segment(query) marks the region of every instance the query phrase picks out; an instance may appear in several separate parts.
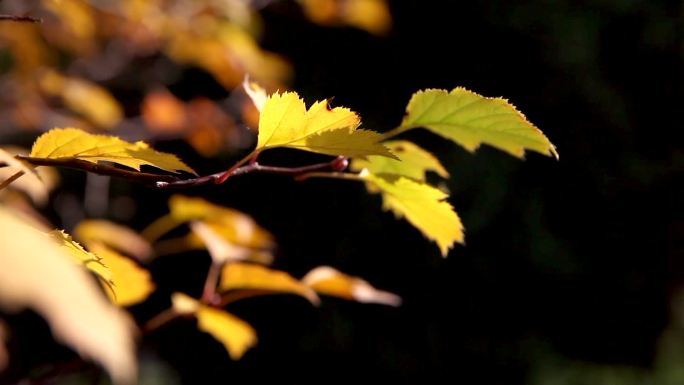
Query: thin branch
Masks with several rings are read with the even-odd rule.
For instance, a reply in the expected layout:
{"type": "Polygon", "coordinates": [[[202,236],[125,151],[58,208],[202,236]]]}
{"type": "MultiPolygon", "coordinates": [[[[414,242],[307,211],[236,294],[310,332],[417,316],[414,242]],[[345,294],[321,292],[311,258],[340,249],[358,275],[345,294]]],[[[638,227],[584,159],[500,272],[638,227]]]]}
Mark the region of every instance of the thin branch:
{"type": "Polygon", "coordinates": [[[42,23],[42,19],[29,16],[8,15],[4,14],[0,14],[0,21],[26,22],[35,23],[42,23]]]}
{"type": "Polygon", "coordinates": [[[55,166],[76,169],[103,175],[119,177],[139,182],[148,183],[152,183],[161,181],[168,182],[173,182],[181,180],[177,176],[158,174],[147,173],[122,169],[110,165],[99,163],[93,163],[73,158],[49,159],[51,158],[37,158],[18,155],[17,158],[26,161],[32,165],[41,166],[55,166]]]}
{"type": "Polygon", "coordinates": [[[212,305],[216,304],[217,300],[217,295],[216,288],[220,277],[222,264],[219,264],[212,261],[209,271],[208,271],[203,290],[203,293],[200,301],[206,304],[212,305]]]}
{"type": "Polygon", "coordinates": [[[4,189],[17,179],[24,175],[24,171],[18,171],[18,172],[14,174],[7,179],[0,183],[0,190],[4,189]]]}
{"type": "MultiPolygon", "coordinates": [[[[330,161],[301,167],[289,167],[267,166],[262,165],[255,161],[241,167],[234,167],[227,171],[210,175],[189,179],[172,182],[157,182],[157,187],[162,188],[174,188],[193,187],[211,183],[220,184],[231,177],[252,173],[269,173],[274,174],[287,175],[296,177],[310,173],[327,170],[340,171],[344,170],[348,164],[348,159],[342,155],[330,161]]],[[[246,163],[252,157],[249,157],[240,162],[246,163]]]]}

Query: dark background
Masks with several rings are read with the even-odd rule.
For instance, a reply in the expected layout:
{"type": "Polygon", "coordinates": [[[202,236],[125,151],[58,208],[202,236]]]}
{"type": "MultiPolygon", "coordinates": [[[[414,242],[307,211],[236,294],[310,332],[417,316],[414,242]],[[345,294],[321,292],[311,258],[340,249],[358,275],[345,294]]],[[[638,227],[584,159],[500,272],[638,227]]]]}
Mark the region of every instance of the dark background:
{"type": "MultiPolygon", "coordinates": [[[[249,175],[222,186],[200,188],[186,192],[247,212],[276,236],[279,246],[276,267],[300,276],[315,266],[328,264],[403,296],[404,306],[396,308],[326,299],[318,310],[297,297],[267,297],[235,303],[228,309],[251,323],[259,333],[259,345],[238,362],[230,362],[222,346],[187,322],[175,323],[144,339],[143,358],[158,356],[187,383],[342,382],[505,384],[637,384],[644,377],[665,385],[664,360],[673,368],[684,368],[684,357],[662,348],[665,340],[684,342],[662,333],[679,329],[676,301],[684,271],[684,220],[682,204],[684,159],[681,108],[684,86],[684,9],[679,1],[598,0],[570,1],[527,0],[508,2],[392,1],[393,32],[382,38],[351,28],[322,28],[306,21],[295,3],[276,2],[263,9],[265,24],[264,47],[289,57],[297,73],[293,87],[307,99],[335,96],[335,103],[359,111],[366,127],[383,132],[398,125],[410,95],[418,89],[465,87],[487,96],[505,96],[546,133],[560,152],[560,161],[530,153],[524,162],[485,146],[474,154],[424,131],[413,131],[404,135],[439,155],[452,174],[448,182],[452,202],[466,226],[467,247],[456,246],[446,259],[417,230],[381,211],[379,197],[367,194],[362,185],[345,181],[313,180],[301,183],[279,176],[249,175]]],[[[168,292],[179,289],[198,295],[209,259],[198,253],[190,264],[188,255],[169,256],[152,265],[161,290],[151,300],[164,309],[168,292]]],[[[167,193],[114,181],[113,193],[132,194],[147,209],[137,217],[139,229],[164,212],[167,193]]],[[[225,91],[199,69],[189,69],[171,91],[185,99],[198,95],[222,99],[225,91]]],[[[310,156],[284,151],[264,155],[264,163],[309,162],[310,156]]],[[[204,172],[217,171],[207,161],[204,172]]]]}

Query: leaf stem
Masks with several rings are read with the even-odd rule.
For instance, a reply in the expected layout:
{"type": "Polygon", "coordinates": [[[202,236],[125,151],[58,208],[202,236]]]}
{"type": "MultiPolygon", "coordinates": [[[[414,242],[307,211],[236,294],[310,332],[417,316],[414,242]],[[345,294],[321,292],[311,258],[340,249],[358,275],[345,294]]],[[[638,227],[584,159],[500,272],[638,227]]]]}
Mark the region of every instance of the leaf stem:
{"type": "Polygon", "coordinates": [[[0,183],[0,190],[2,190],[7,187],[13,182],[19,178],[24,175],[24,171],[18,171],[18,172],[14,174],[7,179],[0,183]]]}
{"type": "Polygon", "coordinates": [[[218,264],[212,261],[212,263],[207,274],[207,277],[205,281],[202,297],[201,297],[200,301],[205,304],[214,305],[218,302],[217,298],[216,287],[220,276],[222,264],[218,264]]]}
{"type": "Polygon", "coordinates": [[[408,129],[408,128],[403,126],[399,126],[386,132],[381,134],[382,139],[380,140],[386,140],[390,138],[398,135],[402,133],[408,129]]]}
{"type": "Polygon", "coordinates": [[[0,21],[26,22],[37,23],[42,23],[42,19],[29,16],[8,15],[4,14],[0,14],[0,21]]]}

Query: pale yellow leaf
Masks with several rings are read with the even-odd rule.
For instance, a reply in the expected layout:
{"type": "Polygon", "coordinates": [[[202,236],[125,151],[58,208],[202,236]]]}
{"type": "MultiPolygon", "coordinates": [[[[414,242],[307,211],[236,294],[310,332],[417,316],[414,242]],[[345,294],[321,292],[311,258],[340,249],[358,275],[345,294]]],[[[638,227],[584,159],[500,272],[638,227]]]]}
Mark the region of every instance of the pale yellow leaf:
{"type": "Polygon", "coordinates": [[[234,360],[240,359],[248,349],[256,345],[257,341],[257,336],[255,330],[246,322],[222,310],[201,305],[196,315],[198,320],[198,328],[210,334],[224,345],[230,356],[234,360]]]}
{"type": "Polygon", "coordinates": [[[314,290],[303,284],[287,273],[282,271],[274,270],[263,266],[245,263],[230,263],[223,266],[219,288],[222,290],[252,290],[294,294],[299,295],[307,299],[314,305],[318,305],[320,301],[314,290]]]}
{"type": "Polygon", "coordinates": [[[243,83],[243,88],[245,92],[250,98],[258,111],[262,111],[263,107],[266,102],[268,96],[265,89],[260,85],[256,82],[250,81],[248,76],[245,76],[243,83]]]}
{"type": "Polygon", "coordinates": [[[517,157],[523,157],[526,149],[535,151],[545,155],[551,155],[558,157],[555,147],[542,132],[511,104],[504,99],[484,97],[459,86],[451,91],[432,89],[416,92],[411,99],[407,107],[407,113],[400,127],[391,134],[397,134],[416,127],[424,127],[463,146],[470,151],[475,151],[483,142],[517,157]]]}
{"type": "Polygon", "coordinates": [[[77,351],[81,356],[97,361],[107,370],[116,384],[131,384],[136,380],[137,374],[132,323],[124,313],[107,301],[86,271],[71,262],[62,248],[30,228],[6,209],[0,208],[0,244],[4,245],[0,256],[0,306],[6,311],[19,311],[26,308],[33,310],[46,319],[55,337],[77,351]]]}
{"type": "Polygon", "coordinates": [[[81,221],[74,230],[74,236],[88,246],[97,243],[102,243],[106,245],[133,257],[143,260],[149,259],[152,253],[152,248],[150,243],[133,230],[127,227],[105,220],[99,220],[92,219],[81,221]]]}
{"type": "Polygon", "coordinates": [[[78,243],[73,240],[71,236],[62,230],[54,230],[49,232],[49,236],[62,248],[63,252],[70,256],[73,261],[84,266],[93,272],[107,284],[110,285],[113,283],[112,274],[109,268],[105,265],[100,257],[86,250],[78,243]]]}
{"type": "Polygon", "coordinates": [[[224,234],[225,227],[220,224],[209,223],[201,221],[192,221],[190,225],[192,233],[195,237],[189,236],[186,239],[190,246],[196,246],[199,239],[199,244],[207,249],[214,263],[220,265],[228,262],[241,261],[250,261],[268,264],[272,263],[272,256],[269,252],[251,248],[234,243],[231,239],[229,235],[224,234]]]}
{"type": "Polygon", "coordinates": [[[101,243],[95,242],[91,242],[89,246],[93,253],[97,254],[111,271],[111,275],[114,282],[110,289],[105,287],[106,292],[115,303],[120,306],[129,306],[143,301],[154,291],[155,287],[150,274],[147,270],[141,267],[132,260],[120,254],[101,243]]]}
{"type": "Polygon", "coordinates": [[[123,118],[123,111],[117,100],[104,88],[85,79],[73,78],[69,78],[61,75],[55,72],[45,72],[40,79],[40,85],[42,90],[48,94],[61,97],[65,105],[72,110],[86,118],[99,127],[107,129],[112,128],[118,124],[123,118]]]}
{"type": "Polygon", "coordinates": [[[315,103],[307,110],[303,100],[295,92],[276,93],[268,96],[260,115],[257,151],[275,147],[290,147],[329,155],[364,156],[372,155],[393,156],[383,145],[378,143],[380,136],[369,131],[356,130],[360,123],[360,119],[356,113],[344,107],[329,108],[327,101],[320,101],[315,103]]]}
{"type": "Polygon", "coordinates": [[[391,211],[398,217],[403,217],[426,236],[430,240],[435,241],[440,249],[441,253],[445,257],[455,242],[464,243],[463,227],[460,219],[452,207],[446,200],[448,195],[436,188],[403,176],[388,174],[377,175],[366,173],[364,178],[382,193],[383,201],[383,208],[391,211]]]}
{"type": "Polygon", "coordinates": [[[41,205],[46,203],[48,196],[48,188],[39,175],[34,167],[28,163],[18,159],[4,149],[0,149],[0,162],[8,165],[0,169],[0,180],[4,181],[11,177],[15,174],[20,172],[24,174],[18,179],[10,185],[27,193],[33,201],[41,205]]]}
{"type": "Polygon", "coordinates": [[[366,169],[373,174],[392,174],[403,175],[419,181],[425,181],[425,175],[427,171],[432,171],[445,178],[449,176],[447,171],[435,156],[410,141],[398,140],[396,141],[388,141],[382,143],[394,154],[399,158],[399,160],[376,156],[370,156],[366,159],[354,159],[351,163],[350,168],[355,171],[359,171],[366,169]]]}
{"type": "Polygon", "coordinates": [[[329,266],[321,266],[312,270],[302,278],[302,283],[321,294],[338,297],[365,303],[376,303],[394,306],[399,306],[402,302],[400,297],[395,294],[389,292],[376,289],[366,281],[360,278],[347,275],[329,266]]]}
{"type": "Polygon", "coordinates": [[[30,156],[37,158],[60,159],[75,159],[93,163],[104,161],[112,162],[132,168],[140,172],[141,165],[147,165],[171,172],[185,171],[193,174],[197,174],[174,155],[155,151],[142,141],[130,143],[113,136],[91,134],[75,128],[57,128],[49,131],[38,138],[33,145],[30,156]]]}
{"type": "Polygon", "coordinates": [[[257,343],[257,338],[256,333],[252,327],[244,321],[222,310],[203,305],[198,301],[182,293],[173,293],[172,298],[173,310],[179,314],[189,315],[193,314],[197,317],[199,329],[208,333],[224,345],[232,359],[238,360],[246,351],[257,343]]]}
{"type": "Polygon", "coordinates": [[[273,246],[273,239],[270,233],[263,229],[249,216],[236,210],[214,204],[201,198],[189,197],[174,194],[169,200],[170,215],[177,224],[199,220],[210,225],[213,230],[228,241],[236,245],[258,249],[266,249],[273,246]]]}

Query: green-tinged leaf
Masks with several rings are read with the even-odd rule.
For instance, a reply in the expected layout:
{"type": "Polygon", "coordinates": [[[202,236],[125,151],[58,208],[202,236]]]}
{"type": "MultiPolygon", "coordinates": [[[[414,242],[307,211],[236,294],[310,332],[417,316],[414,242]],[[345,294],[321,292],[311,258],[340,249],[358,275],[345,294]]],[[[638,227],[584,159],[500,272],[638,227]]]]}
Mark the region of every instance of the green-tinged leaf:
{"type": "Polygon", "coordinates": [[[397,217],[403,217],[419,230],[428,238],[436,242],[440,249],[442,255],[445,257],[455,242],[464,243],[463,226],[458,216],[451,205],[446,200],[448,195],[436,188],[403,176],[388,174],[367,174],[363,177],[382,193],[383,201],[383,209],[392,211],[397,217]]]}
{"type": "Polygon", "coordinates": [[[463,146],[470,151],[475,151],[483,142],[515,156],[522,158],[527,149],[546,155],[558,157],[555,147],[544,134],[511,104],[502,98],[494,98],[484,97],[459,86],[451,91],[432,89],[416,92],[407,106],[407,113],[400,127],[391,134],[397,134],[413,128],[424,127],[463,146]]]}
{"type": "Polygon", "coordinates": [[[350,168],[355,171],[359,171],[366,169],[371,173],[376,175],[385,173],[390,174],[402,175],[420,181],[424,181],[426,172],[432,171],[445,178],[449,176],[447,171],[435,156],[422,148],[411,142],[403,140],[389,141],[382,143],[394,154],[399,158],[399,160],[376,156],[370,156],[366,159],[353,159],[350,168]]]}
{"type": "Polygon", "coordinates": [[[171,172],[185,171],[197,175],[194,171],[174,155],[155,151],[142,141],[130,143],[113,136],[91,134],[76,128],[57,128],[49,131],[38,138],[33,145],[30,156],[36,158],[59,159],[75,159],[92,163],[103,161],[113,162],[140,171],[142,165],[147,165],[171,172]]]}
{"type": "Polygon", "coordinates": [[[330,108],[327,101],[320,101],[315,103],[307,110],[303,100],[294,92],[271,94],[264,103],[260,115],[257,151],[275,147],[288,147],[331,155],[342,155],[362,157],[370,155],[393,156],[384,146],[378,142],[381,138],[378,134],[368,131],[356,130],[360,124],[360,119],[357,114],[347,108],[340,107],[330,108]]]}

